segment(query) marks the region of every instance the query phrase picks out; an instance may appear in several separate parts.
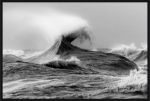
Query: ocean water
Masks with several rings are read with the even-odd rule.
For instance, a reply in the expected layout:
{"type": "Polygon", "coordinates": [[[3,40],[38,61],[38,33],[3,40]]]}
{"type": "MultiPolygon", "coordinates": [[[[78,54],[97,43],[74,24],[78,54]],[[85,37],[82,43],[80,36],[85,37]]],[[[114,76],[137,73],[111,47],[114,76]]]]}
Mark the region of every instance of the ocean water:
{"type": "MultiPolygon", "coordinates": [[[[132,70],[129,75],[109,75],[107,72],[106,74],[96,73],[90,70],[83,69],[83,70],[77,68],[73,69],[74,67],[71,69],[64,68],[66,69],[54,68],[47,67],[40,65],[30,64],[30,65],[26,63],[7,63],[3,62],[3,94],[3,98],[20,99],[74,99],[122,99],[147,98],[147,59],[145,59],[135,62],[138,66],[139,70],[132,70]]],[[[80,63],[79,59],[75,57],[70,57],[72,58],[65,60],[68,61],[75,61],[80,63]]]]}
{"type": "Polygon", "coordinates": [[[20,49],[14,50],[9,49],[3,50],[3,98],[20,99],[87,99],[122,99],[143,98],[147,99],[147,50],[146,45],[141,48],[138,48],[133,45],[120,45],[114,48],[108,49],[99,50],[92,46],[93,40],[92,35],[93,32],[91,27],[86,20],[78,16],[63,13],[49,10],[38,11],[15,9],[13,9],[4,14],[4,25],[7,21],[7,24],[11,26],[6,26],[5,31],[10,31],[9,27],[13,28],[12,33],[8,36],[4,34],[6,39],[9,39],[4,41],[10,41],[13,48],[16,47],[20,49]],[[85,42],[90,49],[84,49],[81,44],[85,42]],[[8,38],[13,37],[13,42],[8,38]],[[43,51],[32,52],[36,50],[41,50],[43,51]],[[14,27],[17,22],[17,24],[14,29],[14,27]]]}

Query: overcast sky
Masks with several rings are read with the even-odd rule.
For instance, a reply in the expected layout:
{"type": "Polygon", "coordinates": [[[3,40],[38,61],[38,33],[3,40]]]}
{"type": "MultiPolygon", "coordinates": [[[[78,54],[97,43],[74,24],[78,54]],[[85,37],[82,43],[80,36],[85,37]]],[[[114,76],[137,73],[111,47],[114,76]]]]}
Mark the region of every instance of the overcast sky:
{"type": "Polygon", "coordinates": [[[87,20],[92,27],[93,29],[95,39],[94,42],[96,46],[96,47],[100,48],[105,47],[111,47],[117,44],[128,44],[135,43],[138,47],[142,42],[146,43],[147,41],[147,3],[104,3],[98,2],[100,3],[7,3],[3,4],[3,12],[10,9],[15,8],[33,9],[37,7],[43,8],[42,7],[52,8],[58,10],[69,12],[73,14],[78,15],[87,20]]]}

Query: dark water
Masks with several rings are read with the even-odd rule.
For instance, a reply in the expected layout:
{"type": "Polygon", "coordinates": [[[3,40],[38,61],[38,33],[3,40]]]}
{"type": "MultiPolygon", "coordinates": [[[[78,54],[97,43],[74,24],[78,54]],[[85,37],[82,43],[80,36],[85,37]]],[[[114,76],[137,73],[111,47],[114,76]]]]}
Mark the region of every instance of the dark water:
{"type": "Polygon", "coordinates": [[[4,63],[4,67],[8,69],[6,69],[2,70],[4,71],[3,84],[3,98],[15,98],[20,99],[24,98],[31,99],[35,99],[42,98],[47,99],[52,98],[63,99],[61,98],[68,99],[93,99],[97,98],[99,99],[106,98],[104,99],[121,98],[125,99],[138,98],[147,98],[147,69],[146,65],[145,67],[141,65],[139,71],[132,71],[130,75],[122,76],[113,76],[101,74],[93,73],[91,71],[79,70],[58,69],[46,67],[42,70],[38,68],[42,68],[37,65],[27,65],[15,63],[4,63]],[[16,69],[12,69],[10,68],[15,68],[16,69]],[[31,69],[27,69],[27,67],[29,68],[31,69]],[[21,69],[19,67],[20,65],[21,69]]]}
{"type": "MultiPolygon", "coordinates": [[[[61,99],[101,99],[122,99],[147,98],[147,57],[145,57],[145,53],[141,52],[135,54],[134,58],[129,57],[127,56],[123,57],[113,54],[109,54],[101,52],[97,52],[76,50],[77,51],[65,51],[65,53],[61,53],[64,59],[60,60],[60,59],[54,62],[50,62],[47,64],[40,64],[24,62],[18,61],[19,58],[11,56],[8,56],[3,59],[3,98],[32,99],[56,99],[54,98],[61,99]],[[138,66],[138,72],[136,68],[137,68],[138,66]]],[[[45,57],[49,56],[49,52],[43,55],[45,57]]],[[[63,47],[61,50],[65,49],[63,47]]],[[[72,49],[75,47],[71,48],[72,49]]]]}

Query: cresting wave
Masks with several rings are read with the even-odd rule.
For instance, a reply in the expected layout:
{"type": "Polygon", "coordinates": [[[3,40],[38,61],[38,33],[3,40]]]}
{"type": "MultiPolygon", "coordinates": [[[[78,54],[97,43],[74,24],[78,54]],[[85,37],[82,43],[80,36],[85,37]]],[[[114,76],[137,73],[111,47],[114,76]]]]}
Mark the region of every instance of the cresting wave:
{"type": "MultiPolygon", "coordinates": [[[[24,62],[30,63],[41,64],[49,64],[49,62],[57,65],[57,61],[61,60],[59,64],[63,65],[67,65],[66,64],[63,60],[65,60],[65,61],[69,59],[73,56],[81,61],[81,67],[86,68],[91,68],[95,71],[99,71],[99,72],[111,75],[125,74],[125,75],[129,74],[129,71],[133,69],[138,69],[137,65],[134,62],[130,61],[126,58],[119,55],[97,51],[92,51],[93,49],[93,44],[92,46],[93,39],[92,34],[92,30],[90,26],[87,21],[78,16],[63,13],[55,11],[47,11],[47,10],[43,12],[39,11],[38,12],[30,11],[12,9],[4,14],[5,18],[4,20],[6,24],[8,24],[12,25],[16,23],[17,23],[17,27],[15,28],[11,34],[19,46],[23,46],[24,56],[20,56],[22,57],[24,62]],[[88,49],[84,49],[84,45],[88,47],[88,49]],[[37,52],[33,50],[41,50],[37,52]],[[25,51],[29,49],[31,49],[29,51],[25,51]],[[9,18],[6,16],[10,15],[9,18]],[[30,55],[27,54],[30,53],[30,55]],[[102,71],[104,70],[105,72],[102,71]]],[[[7,56],[5,60],[9,60],[8,59],[9,56],[7,56]]],[[[13,56],[11,56],[10,62],[11,61],[13,56]]],[[[68,64],[69,62],[66,63],[68,64]]]]}
{"type": "Polygon", "coordinates": [[[109,51],[107,52],[118,54],[126,57],[131,60],[135,62],[140,62],[138,61],[142,62],[146,62],[147,60],[147,45],[143,43],[141,43],[140,47],[138,47],[133,43],[129,45],[126,45],[122,44],[114,47],[109,51]]]}
{"type": "Polygon", "coordinates": [[[87,40],[89,43],[87,44],[91,44],[88,46],[92,45],[91,41],[91,37],[89,35],[89,31],[86,30],[86,28],[82,28],[80,29],[76,30],[78,31],[74,31],[70,33],[69,32],[66,36],[66,34],[62,34],[61,36],[58,36],[58,38],[50,48],[40,54],[36,56],[34,56],[25,60],[25,61],[29,61],[30,62],[42,64],[44,63],[48,63],[49,61],[56,60],[55,57],[58,57],[63,55],[67,52],[76,50],[76,51],[80,50],[84,50],[85,49],[81,49],[78,47],[73,45],[72,42],[76,40],[78,40],[78,44],[80,44],[85,41],[87,40]]]}
{"type": "Polygon", "coordinates": [[[4,16],[11,14],[13,14],[8,17],[12,19],[9,19],[5,17],[4,21],[13,25],[13,23],[18,23],[17,29],[14,29],[16,33],[12,33],[14,39],[18,42],[20,46],[24,46],[26,48],[22,50],[24,51],[24,53],[21,57],[25,59],[25,61],[37,63],[42,64],[50,61],[59,54],[59,55],[64,53],[66,51],[72,50],[76,48],[76,46],[80,47],[80,45],[85,44],[92,49],[92,33],[91,28],[88,24],[87,21],[78,16],[63,13],[56,11],[48,11],[48,13],[42,13],[30,11],[20,10],[18,10],[14,9],[16,10],[11,10],[5,13],[4,12],[4,16]],[[32,55],[28,55],[28,53],[24,50],[28,50],[28,49],[32,50],[30,51],[32,55]],[[35,52],[31,51],[35,49],[36,49],[41,51],[35,52]],[[20,28],[21,24],[25,24],[22,27],[21,26],[20,28]],[[30,42],[29,45],[25,43],[30,42]],[[43,47],[45,48],[40,48],[43,47]]]}

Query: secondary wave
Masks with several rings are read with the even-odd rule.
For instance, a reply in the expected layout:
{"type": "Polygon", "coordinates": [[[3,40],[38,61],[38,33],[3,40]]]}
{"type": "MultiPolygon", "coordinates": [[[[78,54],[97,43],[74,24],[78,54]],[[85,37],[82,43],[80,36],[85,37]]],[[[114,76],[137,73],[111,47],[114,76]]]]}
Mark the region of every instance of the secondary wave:
{"type": "Polygon", "coordinates": [[[136,47],[134,43],[133,43],[129,45],[125,45],[123,44],[113,47],[109,52],[121,55],[126,57],[131,60],[136,62],[140,61],[144,61],[147,60],[147,45],[142,43],[141,42],[141,46],[140,47],[136,47]]]}

